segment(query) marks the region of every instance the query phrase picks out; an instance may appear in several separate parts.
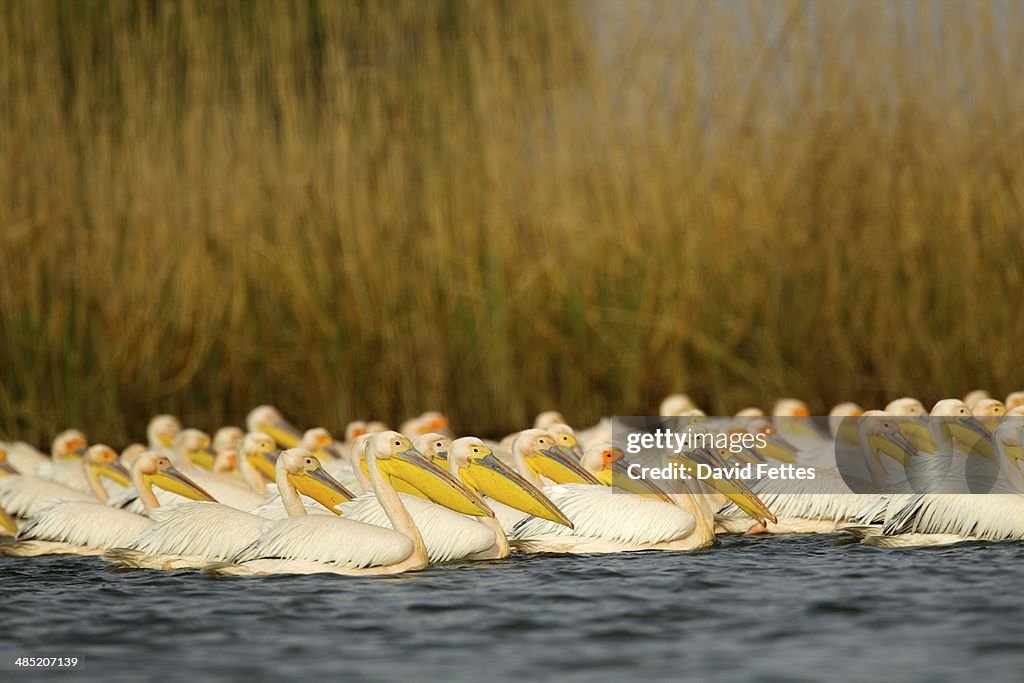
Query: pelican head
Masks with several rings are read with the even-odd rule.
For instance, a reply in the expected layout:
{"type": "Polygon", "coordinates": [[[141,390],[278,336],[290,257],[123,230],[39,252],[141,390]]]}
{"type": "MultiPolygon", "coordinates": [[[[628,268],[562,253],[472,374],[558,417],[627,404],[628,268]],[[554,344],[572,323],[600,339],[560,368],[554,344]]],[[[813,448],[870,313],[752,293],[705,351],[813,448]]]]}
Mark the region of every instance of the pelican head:
{"type": "Polygon", "coordinates": [[[213,438],[213,447],[215,451],[220,452],[226,450],[237,450],[239,444],[244,436],[244,432],[240,428],[233,426],[226,426],[218,429],[213,438]]]}
{"type": "Polygon", "coordinates": [[[384,431],[372,435],[366,443],[365,456],[371,476],[374,468],[385,475],[398,478],[416,489],[432,501],[460,513],[477,516],[494,516],[492,512],[481,498],[464,484],[425,458],[413,445],[409,438],[395,431],[384,431]]]}
{"type": "Polygon", "coordinates": [[[463,437],[451,442],[447,462],[450,473],[475,491],[488,496],[499,502],[527,513],[572,528],[573,524],[564,513],[537,488],[503,462],[477,437],[463,437]]]}
{"type": "Polygon", "coordinates": [[[446,436],[438,433],[431,432],[415,437],[413,440],[414,447],[429,460],[442,467],[447,460],[449,450],[452,444],[452,440],[446,436]]]}
{"type": "Polygon", "coordinates": [[[0,449],[0,476],[15,475],[20,475],[19,471],[7,462],[7,454],[5,450],[0,449]]]}
{"type": "Polygon", "coordinates": [[[305,449],[313,452],[331,446],[334,441],[333,437],[327,429],[319,427],[315,427],[305,431],[297,447],[305,449]]]}
{"type": "Polygon", "coordinates": [[[982,399],[975,403],[972,409],[972,416],[979,418],[979,422],[993,430],[1000,418],[1005,415],[1007,410],[1005,404],[998,400],[989,398],[987,399],[982,399]]]}
{"type": "Polygon", "coordinates": [[[864,411],[862,407],[856,403],[852,402],[844,402],[836,405],[830,410],[829,415],[830,418],[840,418],[855,417],[861,415],[864,411]]]}
{"type": "Polygon", "coordinates": [[[967,403],[958,399],[951,398],[938,401],[933,407],[930,415],[936,417],[966,417],[971,415],[971,410],[967,403]]]}
{"type": "Polygon", "coordinates": [[[273,438],[262,432],[249,432],[243,439],[239,451],[239,457],[243,459],[268,480],[274,480],[276,475],[276,464],[280,453],[273,438]]]}
{"type": "Polygon", "coordinates": [[[71,458],[80,458],[84,455],[87,444],[87,440],[85,436],[81,431],[74,429],[70,429],[62,432],[56,436],[52,444],[51,454],[54,459],[71,458]]]}
{"type": "Polygon", "coordinates": [[[297,491],[314,499],[328,509],[337,514],[336,506],[353,499],[355,496],[323,469],[319,460],[308,450],[301,448],[294,448],[281,452],[275,464],[275,478],[280,489],[284,483],[291,484],[297,491]]]}
{"type": "Polygon", "coordinates": [[[246,429],[250,432],[262,432],[270,435],[280,444],[285,446],[298,444],[300,436],[298,430],[287,421],[278,409],[269,405],[262,405],[251,410],[246,419],[246,429]]]}
{"type": "Polygon", "coordinates": [[[121,486],[126,487],[131,486],[132,482],[129,472],[119,461],[119,456],[111,447],[101,444],[96,444],[88,448],[83,457],[84,466],[98,476],[107,478],[121,486]]]}
{"type": "MultiPolygon", "coordinates": [[[[871,463],[873,458],[878,458],[880,453],[884,453],[906,466],[917,453],[916,448],[903,433],[900,428],[899,420],[883,411],[870,409],[857,418],[857,433],[861,444],[865,451],[865,455],[871,463]]],[[[881,485],[884,478],[884,472],[878,471],[875,483],[881,485]]]]}
{"type": "Polygon", "coordinates": [[[581,467],[572,452],[559,445],[554,435],[547,431],[536,429],[528,429],[519,433],[512,446],[513,454],[523,458],[526,465],[536,474],[547,478],[557,483],[571,483],[596,484],[600,483],[592,474],[581,467]]]}
{"type": "Polygon", "coordinates": [[[579,464],[587,471],[594,475],[602,484],[615,487],[629,493],[656,497],[666,502],[673,502],[666,492],[655,484],[644,479],[636,479],[629,476],[627,465],[624,460],[624,453],[621,447],[608,441],[592,443],[584,452],[579,464]]]}
{"type": "Polygon", "coordinates": [[[563,423],[556,423],[546,430],[555,438],[557,445],[561,448],[570,452],[574,456],[577,461],[583,456],[583,449],[578,440],[572,428],[563,423]]]}
{"type": "Polygon", "coordinates": [[[1018,407],[1024,407],[1024,391],[1016,391],[1007,395],[1004,403],[1009,411],[1018,407]]]}
{"type": "Polygon", "coordinates": [[[536,416],[533,426],[534,428],[541,429],[550,430],[553,425],[560,424],[567,424],[567,422],[561,413],[557,411],[550,410],[542,412],[536,416]]]}
{"type": "Polygon", "coordinates": [[[179,456],[182,467],[187,471],[191,468],[193,464],[198,465],[208,470],[213,470],[216,453],[212,448],[209,435],[199,429],[190,429],[181,430],[175,438],[175,451],[179,456]]]}
{"type": "Polygon", "coordinates": [[[151,448],[169,448],[172,446],[175,436],[181,431],[182,427],[181,422],[175,416],[167,414],[163,414],[152,417],[147,426],[146,433],[151,448]]]}
{"type": "Polygon", "coordinates": [[[368,431],[366,422],[361,420],[356,420],[348,423],[345,428],[344,433],[345,442],[350,443],[357,437],[367,433],[368,431]]]}
{"type": "Polygon", "coordinates": [[[903,397],[889,402],[885,407],[884,412],[892,416],[903,417],[919,417],[925,415],[926,411],[923,405],[919,400],[909,397],[903,397]]]}
{"type": "Polygon", "coordinates": [[[213,460],[212,472],[224,474],[229,474],[237,468],[237,452],[233,449],[225,449],[218,452],[213,460]]]}
{"type": "Polygon", "coordinates": [[[427,411],[416,417],[406,421],[400,427],[399,431],[403,434],[407,434],[410,438],[431,432],[445,434],[450,434],[448,418],[443,413],[436,411],[427,411]]]}
{"type": "Polygon", "coordinates": [[[772,413],[773,417],[786,417],[790,418],[797,417],[810,417],[810,411],[806,403],[797,399],[788,398],[784,398],[778,400],[773,407],[772,413]]]}
{"type": "MultiPolygon", "coordinates": [[[[998,450],[1003,457],[999,464],[1006,477],[1014,486],[1019,487],[1024,483],[1024,450],[1022,446],[1021,434],[1024,429],[1024,418],[1017,416],[1012,416],[1002,420],[993,433],[994,439],[998,445],[998,450]]],[[[1024,488],[1020,492],[1024,493],[1024,488]]]]}
{"type": "Polygon", "coordinates": [[[687,411],[695,409],[697,406],[688,395],[681,393],[676,393],[668,396],[662,401],[659,407],[659,416],[670,417],[680,416],[687,411]]]}
{"type": "Polygon", "coordinates": [[[735,414],[735,417],[745,418],[762,417],[766,416],[765,412],[761,409],[756,407],[748,407],[740,410],[735,414]]]}
{"type": "Polygon", "coordinates": [[[156,452],[147,451],[138,456],[132,468],[132,479],[140,490],[149,489],[154,485],[173,493],[194,500],[215,502],[214,498],[194,482],[189,479],[175,468],[168,457],[156,452]]]}
{"type": "Polygon", "coordinates": [[[978,389],[970,392],[964,397],[963,402],[967,405],[969,409],[973,409],[976,403],[984,399],[992,398],[987,390],[978,389]]]}

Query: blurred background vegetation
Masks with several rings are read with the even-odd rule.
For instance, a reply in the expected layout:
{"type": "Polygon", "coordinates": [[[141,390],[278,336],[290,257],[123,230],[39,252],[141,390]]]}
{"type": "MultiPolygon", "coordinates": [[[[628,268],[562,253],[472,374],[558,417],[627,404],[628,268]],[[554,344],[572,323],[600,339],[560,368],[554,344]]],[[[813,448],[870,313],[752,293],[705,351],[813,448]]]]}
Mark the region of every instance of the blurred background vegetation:
{"type": "Polygon", "coordinates": [[[41,442],[71,424],[114,444],[141,433],[148,415],[167,410],[206,428],[240,420],[255,403],[273,402],[298,423],[339,428],[355,416],[396,421],[430,407],[449,411],[460,433],[501,434],[554,406],[582,426],[602,415],[648,413],[666,392],[686,389],[709,411],[730,411],[787,394],[805,398],[817,412],[848,398],[872,407],[903,393],[930,400],[981,386],[999,394],[1024,387],[1021,346],[1024,336],[1024,4],[1017,2],[575,2],[471,0],[157,2],[12,0],[0,10],[0,433],[41,442]]]}

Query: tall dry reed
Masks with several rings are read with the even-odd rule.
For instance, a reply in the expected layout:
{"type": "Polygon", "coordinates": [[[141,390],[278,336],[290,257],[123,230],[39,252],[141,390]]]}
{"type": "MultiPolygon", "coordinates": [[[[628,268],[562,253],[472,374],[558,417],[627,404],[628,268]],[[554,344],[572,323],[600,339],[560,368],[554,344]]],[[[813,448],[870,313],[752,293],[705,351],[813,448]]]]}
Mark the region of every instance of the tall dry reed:
{"type": "Polygon", "coordinates": [[[236,421],[256,402],[275,402],[297,421],[338,428],[354,415],[396,419],[429,406],[450,411],[460,432],[498,434],[555,405],[581,425],[603,414],[648,412],[667,391],[685,388],[713,412],[764,403],[781,394],[806,397],[819,411],[844,398],[870,405],[907,392],[927,400],[981,386],[1000,392],[1020,387],[1024,259],[1024,5],[1009,2],[595,3],[533,1],[247,2],[65,2],[13,0],[0,8],[0,433],[39,441],[72,423],[112,443],[140,433],[148,414],[172,410],[200,427],[236,421]]]}

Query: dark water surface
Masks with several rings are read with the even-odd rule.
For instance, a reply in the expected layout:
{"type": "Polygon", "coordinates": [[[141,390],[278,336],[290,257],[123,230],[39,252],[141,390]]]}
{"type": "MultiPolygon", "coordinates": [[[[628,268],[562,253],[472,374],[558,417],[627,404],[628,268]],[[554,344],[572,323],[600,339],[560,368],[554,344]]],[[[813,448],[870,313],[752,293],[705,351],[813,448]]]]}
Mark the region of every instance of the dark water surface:
{"type": "Polygon", "coordinates": [[[134,681],[149,673],[148,680],[308,680],[314,677],[335,681],[619,681],[730,680],[1024,681],[1024,544],[976,544],[936,549],[891,550],[836,545],[828,537],[725,538],[720,548],[694,553],[645,553],[591,557],[531,556],[490,563],[457,565],[391,578],[359,579],[331,576],[239,578],[208,577],[190,572],[116,572],[94,558],[0,559],[0,681],[30,678],[12,664],[16,656],[73,655],[81,659],[77,670],[36,673],[40,679],[134,681]]]}

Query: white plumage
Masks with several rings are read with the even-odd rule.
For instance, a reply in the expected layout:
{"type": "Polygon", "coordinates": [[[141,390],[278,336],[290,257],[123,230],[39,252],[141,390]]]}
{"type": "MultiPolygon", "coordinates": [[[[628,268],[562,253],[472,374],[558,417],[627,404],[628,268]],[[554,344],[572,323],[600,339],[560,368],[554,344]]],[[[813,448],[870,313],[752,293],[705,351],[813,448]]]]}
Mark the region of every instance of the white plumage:
{"type": "Polygon", "coordinates": [[[268,563],[277,566],[273,571],[288,572],[290,560],[302,563],[315,563],[319,571],[331,571],[335,569],[359,569],[396,564],[409,557],[414,551],[413,541],[402,533],[372,525],[333,516],[304,516],[275,522],[260,539],[243,550],[233,559],[233,563],[248,565],[253,574],[267,570],[268,563]],[[283,561],[267,563],[266,560],[283,561]]]}
{"type": "Polygon", "coordinates": [[[64,500],[56,502],[43,509],[18,532],[17,543],[3,547],[3,553],[20,556],[57,553],[99,554],[111,547],[126,543],[146,529],[151,523],[148,518],[107,506],[97,501],[64,500]]]}
{"type": "MultiPolygon", "coordinates": [[[[431,564],[455,561],[484,551],[493,546],[496,540],[494,532],[469,517],[409,494],[398,494],[420,532],[427,550],[431,564]]],[[[338,506],[345,519],[391,529],[392,525],[376,496],[371,492],[338,506]]]]}
{"type": "Polygon", "coordinates": [[[6,451],[8,463],[24,475],[30,475],[34,473],[39,465],[48,464],[50,460],[48,456],[27,443],[21,442],[0,442],[0,450],[6,451]]]}
{"type": "Polygon", "coordinates": [[[32,518],[57,501],[64,500],[95,501],[94,496],[56,482],[36,477],[23,475],[0,477],[0,506],[13,516],[25,518],[32,518]]]}
{"type": "Polygon", "coordinates": [[[514,546],[534,552],[608,552],[616,550],[640,549],[688,537],[694,531],[696,522],[691,513],[677,506],[660,501],[614,491],[611,487],[575,484],[545,486],[544,493],[574,524],[574,529],[546,520],[531,516],[516,524],[509,539],[514,546]]]}
{"type": "Polygon", "coordinates": [[[143,529],[139,535],[105,553],[104,559],[126,566],[144,568],[167,568],[200,567],[212,561],[227,561],[260,538],[273,522],[259,516],[212,502],[190,502],[172,506],[156,508],[149,513],[153,524],[143,529]]]}
{"type": "Polygon", "coordinates": [[[996,541],[1024,539],[1024,495],[1013,493],[994,494],[924,494],[913,496],[898,510],[892,513],[877,536],[873,535],[864,540],[870,544],[885,546],[931,545],[969,540],[989,540],[996,541]]]}

